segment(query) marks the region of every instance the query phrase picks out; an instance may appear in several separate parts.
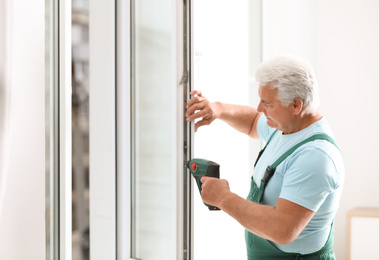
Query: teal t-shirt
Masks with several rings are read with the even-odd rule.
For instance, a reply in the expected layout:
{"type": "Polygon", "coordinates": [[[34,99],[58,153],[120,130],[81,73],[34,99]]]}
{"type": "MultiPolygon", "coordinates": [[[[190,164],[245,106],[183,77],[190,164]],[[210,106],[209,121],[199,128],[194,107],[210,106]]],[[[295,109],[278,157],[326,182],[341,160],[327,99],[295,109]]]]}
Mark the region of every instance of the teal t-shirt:
{"type": "MultiPolygon", "coordinates": [[[[293,252],[303,254],[307,254],[315,252],[322,248],[326,243],[330,230],[331,224],[338,208],[344,181],[344,166],[341,154],[338,148],[330,142],[323,140],[315,140],[315,141],[307,143],[300,147],[282,162],[276,169],[276,171],[266,187],[261,204],[275,206],[279,197],[302,206],[315,212],[314,216],[297,238],[289,244],[285,245],[281,245],[274,243],[272,244],[284,252],[293,252]]],[[[279,157],[296,144],[313,135],[319,133],[324,133],[334,138],[333,134],[325,118],[298,132],[284,136],[279,130],[275,135],[268,146],[255,167],[253,176],[255,183],[259,186],[264,173],[267,166],[273,164],[279,157]]],[[[263,114],[258,121],[257,129],[259,137],[265,143],[275,130],[267,125],[267,119],[263,114]]]]}

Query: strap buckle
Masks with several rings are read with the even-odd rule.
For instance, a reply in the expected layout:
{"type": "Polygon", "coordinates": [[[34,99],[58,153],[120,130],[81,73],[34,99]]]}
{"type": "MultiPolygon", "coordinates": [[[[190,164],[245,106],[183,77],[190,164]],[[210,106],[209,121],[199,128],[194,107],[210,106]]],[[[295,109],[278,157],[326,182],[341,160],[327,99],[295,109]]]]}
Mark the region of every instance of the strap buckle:
{"type": "Polygon", "coordinates": [[[262,179],[263,183],[264,181],[265,186],[266,186],[268,182],[271,178],[275,172],[275,168],[274,168],[270,165],[266,167],[266,170],[262,179]]]}

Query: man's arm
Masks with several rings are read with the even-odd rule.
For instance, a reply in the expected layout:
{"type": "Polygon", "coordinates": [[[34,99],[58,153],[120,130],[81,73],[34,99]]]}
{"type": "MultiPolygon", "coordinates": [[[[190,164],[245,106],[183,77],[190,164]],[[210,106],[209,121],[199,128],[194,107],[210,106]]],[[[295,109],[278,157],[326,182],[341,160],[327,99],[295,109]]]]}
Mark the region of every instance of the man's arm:
{"type": "Polygon", "coordinates": [[[201,118],[195,125],[195,131],[201,126],[210,124],[216,119],[220,119],[227,123],[235,129],[255,139],[259,139],[256,128],[258,120],[261,114],[256,110],[258,109],[252,107],[240,105],[226,104],[219,102],[211,102],[201,94],[201,92],[196,90],[191,92],[191,96],[194,96],[189,101],[187,105],[187,114],[186,112],[187,121],[192,121],[196,119],[201,118]]]}
{"type": "Polygon", "coordinates": [[[315,212],[284,199],[279,199],[275,207],[266,205],[257,204],[240,197],[230,191],[227,181],[208,177],[204,177],[200,180],[203,182],[202,189],[202,197],[205,203],[218,207],[236,220],[249,231],[263,238],[279,244],[288,244],[298,237],[298,236],[314,215],[315,212]]]}

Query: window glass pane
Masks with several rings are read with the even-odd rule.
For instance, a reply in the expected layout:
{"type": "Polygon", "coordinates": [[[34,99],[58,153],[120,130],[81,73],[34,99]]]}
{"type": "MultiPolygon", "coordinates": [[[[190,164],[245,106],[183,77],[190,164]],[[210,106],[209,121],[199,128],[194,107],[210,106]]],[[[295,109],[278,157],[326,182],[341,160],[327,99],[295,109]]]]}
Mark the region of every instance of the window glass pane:
{"type": "Polygon", "coordinates": [[[136,202],[134,215],[135,231],[135,253],[134,257],[141,259],[173,259],[175,248],[175,217],[173,191],[175,180],[171,179],[173,158],[177,158],[172,154],[173,136],[172,130],[174,121],[172,109],[176,101],[172,99],[172,80],[174,76],[172,70],[173,63],[172,50],[172,25],[171,21],[172,13],[172,1],[168,0],[157,1],[153,0],[135,1],[135,80],[135,122],[134,126],[135,132],[135,196],[136,202]]]}
{"type": "Polygon", "coordinates": [[[73,0],[72,3],[72,260],[85,260],[89,259],[89,0],[73,0]]]}

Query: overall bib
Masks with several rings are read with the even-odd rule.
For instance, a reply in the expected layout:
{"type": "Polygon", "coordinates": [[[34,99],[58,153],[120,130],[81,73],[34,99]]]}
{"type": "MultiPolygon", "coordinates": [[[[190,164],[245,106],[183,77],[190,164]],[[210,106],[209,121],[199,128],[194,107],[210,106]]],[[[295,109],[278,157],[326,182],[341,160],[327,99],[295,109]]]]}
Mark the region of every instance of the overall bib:
{"type": "MultiPolygon", "coordinates": [[[[267,240],[260,237],[246,230],[245,231],[245,238],[247,249],[248,260],[262,260],[269,259],[267,260],[294,259],[321,260],[335,260],[335,255],[332,249],[334,242],[334,232],[333,223],[332,223],[328,239],[323,248],[316,252],[304,255],[297,253],[289,253],[281,251],[273,245],[267,240]]],[[[332,138],[325,134],[316,134],[299,143],[293,147],[284,154],[270,166],[267,166],[264,176],[261,181],[260,187],[258,187],[252,177],[250,191],[247,199],[255,203],[260,203],[264,193],[266,185],[275,172],[277,166],[299,147],[308,142],[316,140],[325,140],[330,142],[338,148],[338,146],[332,138]]],[[[269,139],[266,145],[259,154],[254,166],[256,165],[260,157],[271,140],[278,130],[276,130],[269,139]]]]}

